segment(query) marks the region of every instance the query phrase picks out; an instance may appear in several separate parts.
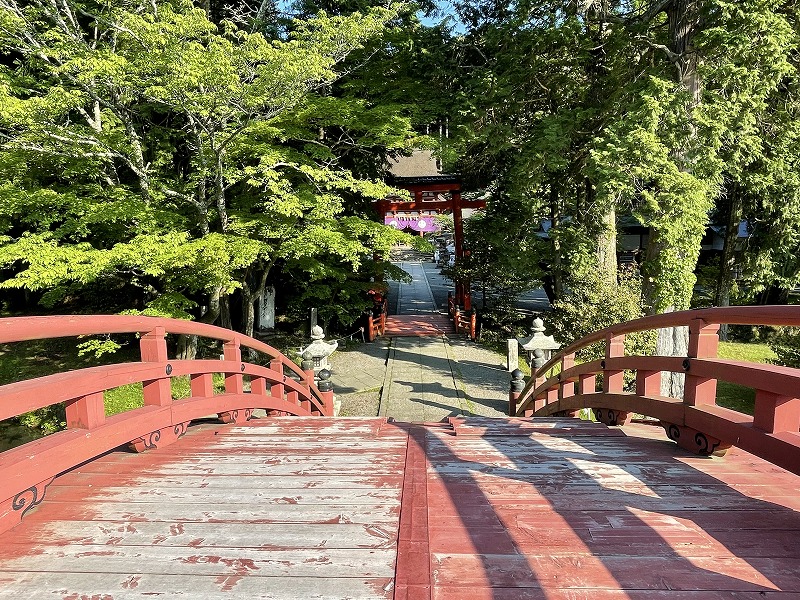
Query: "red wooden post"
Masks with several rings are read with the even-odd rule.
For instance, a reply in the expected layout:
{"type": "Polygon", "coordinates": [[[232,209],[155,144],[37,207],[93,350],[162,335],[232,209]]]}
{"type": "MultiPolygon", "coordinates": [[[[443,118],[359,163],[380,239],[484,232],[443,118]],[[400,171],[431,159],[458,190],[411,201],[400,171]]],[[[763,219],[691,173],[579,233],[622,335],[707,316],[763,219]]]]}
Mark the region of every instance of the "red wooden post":
{"type": "Polygon", "coordinates": [[[284,400],[284,384],[282,383],[285,379],[283,371],[283,364],[281,358],[275,358],[270,361],[270,369],[278,373],[278,382],[270,384],[270,395],[274,398],[281,400],[284,400]]]}
{"type": "MultiPolygon", "coordinates": [[[[604,373],[603,384],[603,389],[604,393],[622,393],[624,382],[624,371],[620,370],[613,370],[606,368],[604,360],[603,375],[604,373]]],[[[611,334],[606,337],[606,360],[613,358],[624,356],[624,344],[625,336],[621,335],[615,336],[611,334]]]]}
{"type": "Polygon", "coordinates": [[[211,373],[202,373],[190,375],[190,380],[191,396],[195,398],[206,398],[214,395],[213,376],[211,373]]]}
{"type": "Polygon", "coordinates": [[[103,392],[98,392],[69,401],[65,404],[67,428],[93,429],[101,425],[105,422],[104,402],[104,396],[103,392]]]}
{"type": "Polygon", "coordinates": [[[225,384],[225,392],[229,394],[243,394],[243,377],[241,373],[245,365],[242,363],[240,342],[239,338],[235,338],[233,341],[225,342],[223,349],[223,354],[225,361],[235,362],[241,365],[236,373],[226,373],[224,378],[225,384]]]}
{"type": "Polygon", "coordinates": [[[375,337],[374,330],[374,321],[373,316],[371,310],[368,316],[367,337],[368,337],[367,341],[370,342],[374,341],[375,337]]]}
{"type": "Polygon", "coordinates": [[[555,387],[551,388],[546,391],[546,398],[545,402],[547,406],[548,405],[557,402],[559,399],[559,395],[560,385],[555,387]]]}
{"type": "MultiPolygon", "coordinates": [[[[689,335],[688,358],[713,358],[717,356],[719,338],[718,337],[719,324],[709,324],[701,319],[692,319],[689,324],[689,335]]],[[[685,404],[693,406],[698,405],[713,405],[716,401],[716,392],[717,382],[715,378],[698,377],[691,374],[691,369],[686,375],[684,398],[685,404]]]]}
{"type": "Polygon", "coordinates": [[[561,372],[562,380],[559,387],[559,399],[563,399],[575,395],[575,386],[574,382],[564,381],[563,379],[565,371],[575,366],[575,355],[573,354],[562,355],[561,366],[561,372]]]}
{"type": "Polygon", "coordinates": [[[476,341],[477,326],[477,322],[476,313],[473,311],[470,317],[470,336],[473,341],[476,341]]]}
{"type": "Polygon", "coordinates": [[[582,395],[596,393],[596,374],[580,374],[578,380],[578,393],[582,395]]]}
{"type": "Polygon", "coordinates": [[[140,340],[140,350],[142,362],[156,362],[164,365],[165,377],[143,382],[143,392],[144,404],[150,406],[165,406],[170,404],[172,400],[171,391],[171,381],[169,376],[173,369],[168,363],[167,347],[165,338],[166,332],[164,327],[157,327],[153,330],[142,336],[140,340]]]}
{"type": "Polygon", "coordinates": [[[659,396],[661,393],[661,371],[637,370],[636,381],[636,393],[640,396],[659,396]]]}
{"type": "Polygon", "coordinates": [[[785,432],[791,432],[796,433],[800,427],[800,399],[776,394],[757,389],[756,393],[753,426],[770,433],[785,432]]]}
{"type": "Polygon", "coordinates": [[[267,396],[267,382],[266,378],[262,377],[252,377],[250,384],[251,390],[251,394],[263,396],[267,396]]]}

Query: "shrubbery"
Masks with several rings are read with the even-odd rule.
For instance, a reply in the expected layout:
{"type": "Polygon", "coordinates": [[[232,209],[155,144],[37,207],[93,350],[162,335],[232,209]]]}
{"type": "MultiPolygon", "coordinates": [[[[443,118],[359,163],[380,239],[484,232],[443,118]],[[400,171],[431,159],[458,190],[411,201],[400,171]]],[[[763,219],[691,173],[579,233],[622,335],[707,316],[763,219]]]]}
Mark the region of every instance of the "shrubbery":
{"type": "MultiPolygon", "coordinates": [[[[589,270],[579,275],[572,276],[562,299],[554,303],[554,311],[548,318],[548,323],[552,328],[555,339],[565,346],[589,334],[612,325],[644,316],[640,275],[630,268],[620,268],[616,286],[611,286],[601,278],[597,271],[589,270]]],[[[655,347],[656,331],[647,331],[627,335],[625,342],[626,354],[652,354],[655,347]]],[[[583,360],[591,360],[603,358],[603,343],[593,345],[579,353],[578,357],[583,360]]]]}
{"type": "Polygon", "coordinates": [[[769,344],[772,349],[778,358],[773,361],[776,364],[797,368],[800,368],[800,328],[781,328],[769,344]]]}

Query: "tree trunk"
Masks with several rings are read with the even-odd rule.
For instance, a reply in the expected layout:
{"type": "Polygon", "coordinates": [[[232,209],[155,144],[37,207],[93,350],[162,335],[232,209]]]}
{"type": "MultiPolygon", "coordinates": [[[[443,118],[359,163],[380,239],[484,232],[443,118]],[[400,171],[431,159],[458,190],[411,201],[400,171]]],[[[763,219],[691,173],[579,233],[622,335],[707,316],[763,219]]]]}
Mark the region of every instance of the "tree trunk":
{"type": "MultiPolygon", "coordinates": [[[[220,314],[220,300],[222,288],[218,286],[210,294],[208,306],[202,306],[198,322],[212,324],[216,321],[220,314]]],[[[178,341],[177,358],[181,360],[192,360],[197,357],[198,341],[198,336],[192,335],[178,335],[178,341]]]]}
{"type": "MultiPolygon", "coordinates": [[[[728,215],[725,232],[723,249],[720,261],[715,298],[715,305],[722,307],[730,305],[730,295],[734,280],[734,254],[742,213],[742,204],[741,191],[737,183],[732,182],[727,191],[728,215]]],[[[720,328],[720,339],[727,341],[728,325],[723,323],[720,328]]]]}
{"type": "MultiPolygon", "coordinates": [[[[687,120],[691,129],[690,138],[694,138],[696,129],[693,122],[692,113],[700,101],[702,89],[698,69],[698,56],[693,47],[693,41],[700,28],[700,11],[702,0],[673,0],[666,7],[669,29],[670,48],[677,71],[677,80],[690,95],[686,106],[687,120]]],[[[656,354],[668,356],[686,356],[688,352],[688,327],[659,329],[656,354]]],[[[662,372],[661,391],[662,395],[683,399],[685,377],[683,373],[662,372]]],[[[659,290],[658,286],[649,284],[645,278],[644,290],[646,300],[652,312],[669,312],[688,309],[688,306],[664,306],[664,300],[657,297],[659,290]]],[[[660,254],[668,249],[668,241],[660,238],[657,231],[651,228],[647,252],[647,259],[651,265],[660,263],[660,254]]],[[[676,150],[674,157],[677,165],[684,170],[691,170],[691,161],[687,155],[688,147],[676,150]]]]}
{"type": "Polygon", "coordinates": [[[555,176],[553,175],[550,182],[550,195],[551,221],[550,238],[552,242],[552,246],[553,258],[551,267],[551,271],[553,282],[553,298],[551,302],[559,300],[563,297],[563,267],[561,257],[561,244],[558,238],[558,232],[560,225],[560,211],[558,191],[555,181],[555,176]]]}
{"type": "Polygon", "coordinates": [[[223,295],[220,300],[220,325],[225,328],[233,330],[233,326],[230,307],[230,295],[223,295]]]}
{"type": "Polygon", "coordinates": [[[616,251],[617,245],[616,211],[613,203],[609,203],[605,210],[601,216],[600,229],[597,239],[597,259],[598,269],[603,282],[607,285],[612,288],[617,285],[617,274],[618,268],[616,251]]]}

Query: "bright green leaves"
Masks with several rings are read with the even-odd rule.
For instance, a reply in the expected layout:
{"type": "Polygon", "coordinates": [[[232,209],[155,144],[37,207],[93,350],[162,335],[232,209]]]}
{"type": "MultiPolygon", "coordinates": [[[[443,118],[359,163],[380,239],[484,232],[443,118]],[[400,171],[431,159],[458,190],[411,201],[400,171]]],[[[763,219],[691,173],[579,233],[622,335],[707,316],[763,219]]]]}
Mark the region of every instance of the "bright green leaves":
{"type": "Polygon", "coordinates": [[[205,12],[182,0],[99,3],[93,0],[33,1],[0,0],[0,39],[16,51],[20,61],[0,70],[0,217],[0,263],[9,275],[0,288],[24,288],[42,295],[43,303],[85,306],[98,294],[109,294],[105,307],[184,317],[200,315],[212,298],[240,293],[242,298],[258,295],[251,286],[278,261],[318,269],[325,259],[347,266],[350,275],[375,248],[385,249],[401,236],[395,231],[342,215],[361,213],[370,200],[385,196],[390,189],[379,182],[359,179],[339,158],[348,151],[376,155],[379,162],[388,150],[402,147],[411,134],[409,124],[394,112],[360,102],[321,99],[312,95],[340,78],[339,64],[398,15],[394,6],[340,18],[319,14],[282,41],[211,22],[205,12]],[[320,128],[356,132],[351,147],[340,147],[319,135],[320,128]]]}

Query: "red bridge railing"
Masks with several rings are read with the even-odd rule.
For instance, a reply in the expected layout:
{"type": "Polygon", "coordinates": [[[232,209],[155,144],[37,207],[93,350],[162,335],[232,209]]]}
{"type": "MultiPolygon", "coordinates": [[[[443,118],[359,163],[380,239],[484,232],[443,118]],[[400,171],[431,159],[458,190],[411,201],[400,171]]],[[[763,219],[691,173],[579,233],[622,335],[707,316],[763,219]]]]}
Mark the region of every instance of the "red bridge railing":
{"type": "Polygon", "coordinates": [[[75,370],[0,386],[0,421],[61,402],[65,403],[67,429],[0,454],[0,532],[15,525],[29,509],[41,502],[47,486],[59,474],[112,449],[125,445],[137,451],[168,445],[183,435],[192,420],[215,414],[224,423],[240,423],[249,419],[254,409],[266,409],[270,414],[331,416],[333,412],[333,392],[320,390],[315,384],[313,370],[304,371],[276,349],[257,340],[227,329],[181,320],[127,316],[50,316],[0,319],[0,343],[101,334],[139,333],[141,361],[75,370]],[[166,338],[167,333],[194,335],[221,341],[223,345],[222,360],[175,360],[168,358],[166,338]],[[144,406],[111,416],[105,416],[103,391],[140,381],[143,385],[144,406]],[[190,376],[191,397],[178,400],[172,399],[171,378],[190,376]],[[269,357],[269,367],[243,361],[241,348],[250,348],[269,357]],[[214,393],[213,374],[224,375],[224,393],[214,393]],[[250,381],[250,391],[245,390],[245,376],[250,381]]]}
{"type": "Polygon", "coordinates": [[[579,409],[592,408],[597,419],[611,425],[625,425],[635,413],[659,419],[669,437],[685,448],[701,454],[721,454],[734,445],[800,475],[800,369],[771,365],[721,359],[717,357],[719,326],[723,324],[800,326],[800,307],[765,306],[761,307],[731,307],[667,313],[619,324],[592,334],[572,344],[542,366],[520,392],[511,391],[510,414],[521,416],[575,415],[579,409]],[[626,334],[668,327],[689,325],[689,344],[687,357],[643,356],[625,356],[624,343],[626,334]],[[755,389],[755,408],[753,417],[715,404],[718,379],[755,389]],[[683,399],[660,396],[661,373],[667,371],[685,373],[685,390],[683,399]],[[604,342],[605,355],[603,359],[576,365],[575,356],[578,351],[598,342],[604,342]],[[636,372],[636,392],[625,392],[623,379],[625,370],[636,372]],[[597,377],[602,373],[602,390],[596,391],[597,377]]]}

